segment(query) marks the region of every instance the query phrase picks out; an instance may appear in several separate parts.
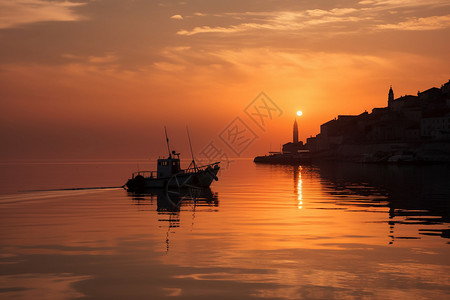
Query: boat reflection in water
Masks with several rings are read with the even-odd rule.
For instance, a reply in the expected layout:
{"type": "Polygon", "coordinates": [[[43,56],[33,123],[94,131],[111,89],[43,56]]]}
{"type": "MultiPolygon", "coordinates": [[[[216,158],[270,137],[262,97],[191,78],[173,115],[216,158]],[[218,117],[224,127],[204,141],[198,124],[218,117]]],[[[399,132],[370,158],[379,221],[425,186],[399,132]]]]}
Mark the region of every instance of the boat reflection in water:
{"type": "MultiPolygon", "coordinates": [[[[9,196],[0,203],[0,233],[2,298],[33,299],[40,295],[42,299],[65,298],[104,299],[159,299],[383,299],[447,299],[450,292],[449,230],[450,194],[449,168],[445,166],[388,166],[341,164],[328,164],[316,166],[256,165],[251,160],[239,160],[221,176],[221,181],[213,189],[155,190],[133,193],[118,189],[36,192],[9,196]]],[[[86,170],[96,170],[95,164],[86,170]]]]}
{"type": "Polygon", "coordinates": [[[134,204],[140,206],[150,206],[152,211],[156,200],[156,210],[160,217],[157,221],[168,223],[166,238],[167,251],[169,251],[169,236],[173,229],[180,227],[180,212],[183,211],[192,212],[192,224],[194,223],[196,210],[200,207],[216,211],[219,205],[218,194],[212,192],[210,188],[194,188],[164,189],[156,188],[154,189],[147,189],[136,193],[130,192],[128,194],[132,199],[134,204]]]}
{"type": "Polygon", "coordinates": [[[399,239],[419,239],[425,235],[442,237],[446,239],[450,239],[450,231],[449,227],[450,221],[450,165],[431,165],[427,166],[407,165],[372,165],[345,163],[330,163],[317,166],[293,166],[294,184],[294,192],[298,197],[298,208],[302,209],[302,175],[315,174],[322,180],[321,185],[324,192],[330,195],[330,199],[338,208],[345,209],[357,208],[369,212],[388,212],[386,221],[389,225],[390,244],[399,239]],[[404,225],[417,227],[417,230],[401,230],[404,225]]]}

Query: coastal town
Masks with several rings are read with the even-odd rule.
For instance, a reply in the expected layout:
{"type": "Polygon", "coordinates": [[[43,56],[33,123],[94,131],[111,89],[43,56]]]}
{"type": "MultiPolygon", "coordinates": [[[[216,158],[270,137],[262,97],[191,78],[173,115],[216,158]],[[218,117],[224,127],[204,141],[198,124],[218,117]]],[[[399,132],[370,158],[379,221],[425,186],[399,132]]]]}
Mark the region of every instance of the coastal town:
{"type": "Polygon", "coordinates": [[[273,152],[268,155],[255,157],[255,162],[278,163],[298,163],[322,160],[337,160],[361,162],[450,162],[450,80],[439,88],[435,87],[419,92],[415,95],[405,95],[398,98],[394,98],[394,91],[391,85],[388,94],[386,107],[372,109],[370,113],[366,111],[358,115],[340,115],[320,126],[320,133],[307,139],[305,144],[298,139],[298,128],[297,121],[294,122],[293,135],[293,140],[283,145],[282,152],[273,152]]]}

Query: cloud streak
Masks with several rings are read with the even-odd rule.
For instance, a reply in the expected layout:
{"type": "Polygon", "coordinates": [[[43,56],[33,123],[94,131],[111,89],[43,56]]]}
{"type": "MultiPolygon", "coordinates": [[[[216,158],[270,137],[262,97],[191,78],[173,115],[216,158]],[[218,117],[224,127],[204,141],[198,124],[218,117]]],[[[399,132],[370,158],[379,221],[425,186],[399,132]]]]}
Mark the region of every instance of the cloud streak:
{"type": "Polygon", "coordinates": [[[449,5],[447,1],[443,0],[429,0],[425,1],[421,0],[363,0],[358,2],[358,4],[362,5],[379,6],[387,6],[392,8],[395,7],[408,7],[429,6],[433,6],[437,7],[442,6],[447,6],[449,5]]]}
{"type": "Polygon", "coordinates": [[[320,10],[320,9],[300,11],[261,12],[229,13],[226,15],[235,19],[244,19],[249,21],[237,25],[212,27],[208,26],[199,26],[189,30],[184,29],[177,32],[178,35],[185,35],[189,36],[201,33],[232,33],[259,30],[284,31],[292,31],[324,24],[333,23],[343,23],[363,21],[369,17],[353,15],[357,10],[353,8],[345,8],[337,9],[329,10],[320,10]]]}
{"type": "Polygon", "coordinates": [[[17,0],[13,1],[7,0],[0,0],[0,29],[20,26],[26,24],[50,21],[76,21],[84,18],[73,11],[74,8],[84,5],[83,3],[74,3],[66,1],[54,1],[32,0],[17,0]]]}
{"type": "MultiPolygon", "coordinates": [[[[253,11],[217,14],[208,15],[222,20],[223,26],[211,26],[207,24],[189,29],[182,29],[177,32],[178,35],[190,36],[205,33],[228,34],[250,32],[257,30],[282,31],[294,31],[302,29],[315,30],[322,30],[324,25],[330,25],[325,29],[329,32],[342,33],[363,30],[363,32],[385,30],[435,30],[449,27],[448,16],[435,15],[431,16],[420,16],[423,6],[427,5],[428,8],[441,8],[440,13],[445,12],[444,7],[450,8],[450,4],[446,1],[438,0],[431,0],[425,4],[421,1],[415,0],[362,0],[354,7],[335,8],[327,10],[323,9],[313,9],[294,11],[252,12],[253,11]],[[412,18],[407,16],[413,11],[420,14],[412,18]],[[397,24],[392,22],[392,18],[398,18],[397,24]],[[241,24],[233,24],[236,20],[240,20],[241,24]]],[[[207,14],[196,13],[191,17],[203,17],[207,14]]]]}
{"type": "Polygon", "coordinates": [[[406,21],[393,24],[385,24],[377,26],[379,29],[412,31],[417,30],[419,31],[424,30],[437,30],[441,29],[450,28],[450,15],[446,15],[444,16],[436,16],[420,18],[412,18],[406,21]]]}

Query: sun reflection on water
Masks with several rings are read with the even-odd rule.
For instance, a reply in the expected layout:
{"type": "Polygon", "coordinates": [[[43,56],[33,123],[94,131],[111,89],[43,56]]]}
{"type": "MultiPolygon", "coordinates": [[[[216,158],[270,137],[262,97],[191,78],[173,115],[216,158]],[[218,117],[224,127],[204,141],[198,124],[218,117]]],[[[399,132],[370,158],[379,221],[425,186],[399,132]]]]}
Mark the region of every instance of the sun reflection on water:
{"type": "Polygon", "coordinates": [[[301,173],[302,167],[300,166],[296,167],[294,167],[294,191],[297,196],[298,204],[298,208],[300,211],[303,207],[303,203],[302,186],[302,178],[301,173]]]}
{"type": "Polygon", "coordinates": [[[208,299],[225,295],[229,298],[273,298],[282,299],[383,298],[396,299],[413,298],[448,299],[450,276],[448,261],[450,174],[448,166],[399,166],[329,163],[316,166],[256,165],[250,160],[238,160],[211,189],[170,191],[159,190],[136,194],[119,189],[104,190],[90,193],[66,192],[36,192],[9,196],[7,203],[0,201],[0,252],[2,297],[19,299],[106,298],[113,293],[119,298],[126,298],[131,293],[144,297],[161,299],[198,297],[208,299]],[[95,288],[108,283],[108,290],[95,288]]]}

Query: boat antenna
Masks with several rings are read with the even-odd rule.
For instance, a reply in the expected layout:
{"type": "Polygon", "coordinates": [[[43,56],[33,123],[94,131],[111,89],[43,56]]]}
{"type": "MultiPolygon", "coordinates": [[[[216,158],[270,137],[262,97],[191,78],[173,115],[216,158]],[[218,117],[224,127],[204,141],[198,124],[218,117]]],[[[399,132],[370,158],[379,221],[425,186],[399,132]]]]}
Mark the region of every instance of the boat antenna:
{"type": "Polygon", "coordinates": [[[192,159],[192,163],[194,167],[194,169],[196,169],[196,165],[193,152],[192,147],[189,131],[188,126],[186,126],[187,132],[189,143],[191,154],[192,159]]]}
{"type": "Polygon", "coordinates": [[[166,141],[168,149],[169,154],[169,158],[171,158],[171,153],[170,149],[168,136],[167,133],[166,126],[164,126],[165,131],[166,141]]]}

